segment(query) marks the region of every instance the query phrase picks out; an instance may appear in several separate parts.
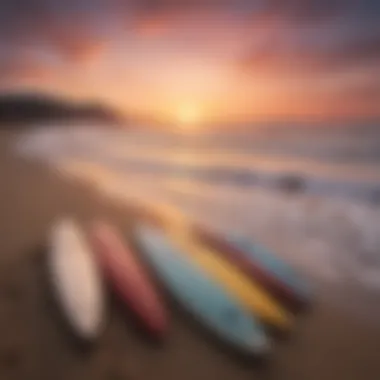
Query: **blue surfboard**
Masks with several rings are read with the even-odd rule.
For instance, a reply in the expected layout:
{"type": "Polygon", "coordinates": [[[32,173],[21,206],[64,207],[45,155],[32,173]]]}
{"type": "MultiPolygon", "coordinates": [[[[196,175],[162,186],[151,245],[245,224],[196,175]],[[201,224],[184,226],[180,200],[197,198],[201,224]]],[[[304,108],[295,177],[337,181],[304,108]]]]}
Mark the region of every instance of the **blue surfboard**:
{"type": "Polygon", "coordinates": [[[226,234],[225,237],[229,244],[234,245],[238,248],[240,252],[246,255],[250,259],[267,271],[275,276],[287,286],[293,290],[293,292],[297,294],[306,301],[310,301],[312,294],[311,287],[303,277],[289,265],[263,246],[253,242],[241,235],[232,235],[226,234]]]}
{"type": "Polygon", "coordinates": [[[194,263],[178,250],[161,231],[145,224],[139,224],[135,230],[135,236],[143,255],[156,271],[158,276],[172,294],[196,319],[204,324],[221,338],[244,352],[263,355],[269,351],[270,344],[260,324],[236,301],[225,292],[218,284],[214,282],[194,263]]]}

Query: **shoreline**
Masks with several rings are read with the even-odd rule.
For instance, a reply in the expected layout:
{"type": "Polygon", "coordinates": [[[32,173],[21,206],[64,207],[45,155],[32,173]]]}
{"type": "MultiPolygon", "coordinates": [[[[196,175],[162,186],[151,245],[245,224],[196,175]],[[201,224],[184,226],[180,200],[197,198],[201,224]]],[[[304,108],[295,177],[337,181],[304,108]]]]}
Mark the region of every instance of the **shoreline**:
{"type": "Polygon", "coordinates": [[[70,148],[71,155],[83,158],[89,157],[101,161],[106,157],[108,166],[119,172],[139,173],[160,178],[170,176],[183,180],[193,180],[205,185],[230,187],[242,191],[258,189],[298,194],[306,193],[312,196],[321,196],[352,199],[376,205],[380,202],[380,185],[379,164],[375,162],[363,164],[359,162],[347,164],[343,162],[325,162],[311,159],[306,156],[292,157],[270,154],[261,155],[253,152],[241,155],[229,151],[209,152],[200,150],[196,147],[191,148],[178,142],[173,146],[159,146],[163,142],[159,140],[158,146],[144,143],[136,132],[112,131],[113,135],[103,127],[90,128],[82,126],[73,134],[68,134],[66,130],[41,128],[37,131],[27,131],[22,142],[18,142],[17,147],[20,154],[34,156],[52,160],[66,159],[70,148]],[[50,145],[56,147],[55,151],[50,151],[50,145]],[[131,146],[127,139],[134,141],[131,146]],[[127,151],[123,145],[128,146],[127,151]]]}

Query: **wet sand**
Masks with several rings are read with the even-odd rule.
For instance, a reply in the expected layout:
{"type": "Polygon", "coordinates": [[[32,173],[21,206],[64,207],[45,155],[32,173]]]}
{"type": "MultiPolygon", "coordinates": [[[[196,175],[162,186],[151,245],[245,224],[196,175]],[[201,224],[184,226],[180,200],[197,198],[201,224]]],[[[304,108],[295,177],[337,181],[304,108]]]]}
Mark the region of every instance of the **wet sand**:
{"type": "Polygon", "coordinates": [[[51,299],[44,268],[46,238],[52,219],[64,213],[71,213],[83,222],[94,216],[102,215],[112,219],[120,228],[127,229],[131,215],[126,210],[102,198],[88,187],[64,181],[42,165],[15,158],[8,150],[11,135],[4,131],[0,135],[0,171],[2,180],[0,190],[0,236],[1,240],[0,267],[0,379],[58,379],[133,379],[140,380],[157,379],[174,380],[231,379],[348,380],[352,379],[375,380],[380,379],[380,330],[379,295],[365,293],[349,283],[342,284],[340,289],[321,284],[317,288],[317,297],[311,311],[299,318],[292,334],[286,339],[274,340],[273,353],[267,362],[258,365],[233,355],[203,333],[178,307],[167,300],[171,313],[171,331],[167,340],[163,345],[154,344],[145,338],[113,300],[109,301],[108,321],[106,329],[96,346],[84,353],[70,338],[51,299]],[[342,299],[347,307],[340,307],[342,299]]]}

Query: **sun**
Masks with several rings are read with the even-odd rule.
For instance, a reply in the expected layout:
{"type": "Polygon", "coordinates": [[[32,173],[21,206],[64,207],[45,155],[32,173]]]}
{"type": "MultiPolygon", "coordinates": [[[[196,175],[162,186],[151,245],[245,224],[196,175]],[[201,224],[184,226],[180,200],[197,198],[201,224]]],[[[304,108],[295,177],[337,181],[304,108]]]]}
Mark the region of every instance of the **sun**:
{"type": "Polygon", "coordinates": [[[179,124],[182,128],[188,128],[196,126],[200,122],[201,118],[201,114],[200,109],[196,106],[192,104],[184,104],[179,107],[178,108],[176,117],[179,124]]]}

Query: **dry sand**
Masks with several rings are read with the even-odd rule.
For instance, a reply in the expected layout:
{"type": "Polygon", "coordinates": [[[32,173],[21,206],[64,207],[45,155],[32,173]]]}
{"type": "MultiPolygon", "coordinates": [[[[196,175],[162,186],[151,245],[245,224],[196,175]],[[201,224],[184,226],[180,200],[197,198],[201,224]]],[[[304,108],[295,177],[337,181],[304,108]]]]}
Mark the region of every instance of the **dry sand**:
{"type": "Polygon", "coordinates": [[[86,187],[64,181],[39,164],[27,162],[13,156],[8,149],[11,136],[7,131],[0,134],[0,166],[1,180],[0,195],[1,209],[0,226],[1,242],[0,265],[0,379],[50,380],[69,379],[134,379],[138,380],[157,379],[174,380],[231,379],[348,380],[352,379],[369,380],[380,380],[380,326],[373,322],[379,320],[379,296],[360,291],[348,283],[342,284],[341,289],[330,289],[327,284],[317,287],[317,298],[311,311],[298,319],[294,331],[287,339],[275,340],[273,354],[265,364],[259,366],[236,357],[211,340],[174,305],[170,304],[172,325],[169,338],[164,344],[158,345],[148,341],[124,315],[114,302],[110,302],[107,327],[98,344],[84,354],[69,337],[51,300],[43,264],[46,238],[52,219],[64,213],[71,213],[83,221],[95,215],[102,214],[110,218],[122,228],[127,228],[129,219],[127,211],[113,205],[86,187]],[[359,309],[366,318],[359,318],[355,310],[359,309]],[[340,308],[341,300],[352,308],[340,308]]]}

